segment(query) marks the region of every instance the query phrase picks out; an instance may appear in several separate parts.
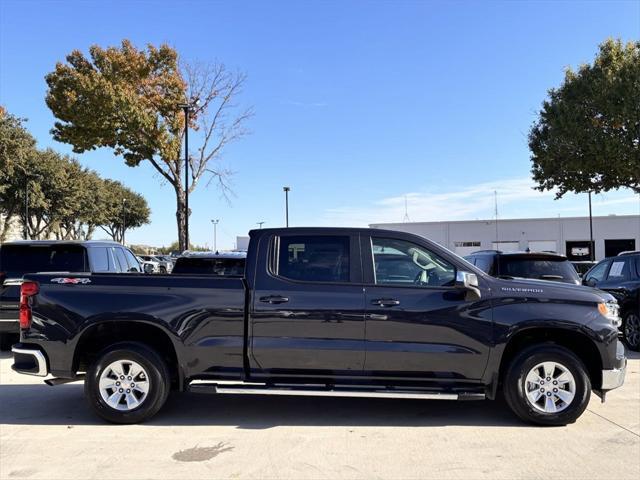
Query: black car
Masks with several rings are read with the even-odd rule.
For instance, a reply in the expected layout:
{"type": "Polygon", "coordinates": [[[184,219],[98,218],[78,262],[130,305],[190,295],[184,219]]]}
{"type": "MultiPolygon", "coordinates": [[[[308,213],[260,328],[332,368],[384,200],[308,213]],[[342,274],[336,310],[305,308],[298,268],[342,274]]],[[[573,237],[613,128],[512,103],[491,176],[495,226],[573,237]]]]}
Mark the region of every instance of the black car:
{"type": "Polygon", "coordinates": [[[622,321],[621,330],[625,341],[629,348],[636,351],[640,351],[640,252],[625,252],[617,256],[604,259],[588,271],[583,278],[583,284],[606,291],[616,297],[620,306],[622,321]]]}
{"type": "Polygon", "coordinates": [[[625,351],[618,337],[618,306],[612,295],[586,286],[536,280],[491,277],[436,243],[408,233],[374,229],[308,228],[281,228],[252,230],[243,276],[201,274],[181,275],[27,274],[21,290],[21,342],[13,346],[15,372],[56,377],[45,380],[51,385],[84,379],[88,403],[100,417],[115,423],[134,423],[150,418],[160,410],[171,390],[219,394],[308,395],[410,399],[469,400],[495,399],[500,391],[517,416],[531,423],[561,426],[574,421],[585,411],[592,391],[601,396],[623,384],[626,368],[625,351]]]}
{"type": "Polygon", "coordinates": [[[12,336],[19,334],[19,309],[20,285],[25,274],[40,272],[93,272],[98,273],[141,272],[140,264],[129,249],[115,242],[93,241],[17,241],[0,244],[0,348],[7,349],[12,336]]]}
{"type": "Polygon", "coordinates": [[[526,278],[555,281],[580,285],[580,279],[574,266],[562,255],[549,252],[504,252],[497,250],[482,250],[463,257],[468,261],[489,275],[500,278],[526,278]]]}
{"type": "Polygon", "coordinates": [[[230,252],[226,253],[206,252],[194,252],[178,258],[171,273],[178,275],[186,275],[203,274],[221,276],[242,276],[244,273],[246,258],[246,253],[242,252],[230,252]]]}

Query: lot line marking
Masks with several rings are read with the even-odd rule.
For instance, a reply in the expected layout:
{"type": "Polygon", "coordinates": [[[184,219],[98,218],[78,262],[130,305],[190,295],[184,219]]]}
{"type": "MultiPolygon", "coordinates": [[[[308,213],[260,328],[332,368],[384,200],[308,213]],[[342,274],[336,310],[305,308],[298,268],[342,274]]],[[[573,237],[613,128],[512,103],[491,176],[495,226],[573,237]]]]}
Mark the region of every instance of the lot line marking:
{"type": "Polygon", "coordinates": [[[617,426],[622,429],[640,438],[640,434],[637,433],[603,416],[589,409],[587,409],[587,411],[603,419],[612,424],[617,426]]]}

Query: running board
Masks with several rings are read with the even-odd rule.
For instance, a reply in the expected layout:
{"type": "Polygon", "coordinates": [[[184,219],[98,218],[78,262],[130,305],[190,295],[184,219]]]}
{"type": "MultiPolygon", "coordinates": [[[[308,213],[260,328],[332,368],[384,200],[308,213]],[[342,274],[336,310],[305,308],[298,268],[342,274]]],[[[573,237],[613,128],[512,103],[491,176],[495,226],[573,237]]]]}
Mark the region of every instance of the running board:
{"type": "Polygon", "coordinates": [[[432,400],[484,400],[486,394],[477,392],[437,392],[420,390],[387,389],[376,386],[357,386],[341,387],[317,385],[268,385],[264,383],[260,383],[229,381],[202,381],[196,380],[189,384],[188,391],[196,393],[227,394],[248,394],[294,396],[350,397],[361,398],[425,399],[432,400]]]}

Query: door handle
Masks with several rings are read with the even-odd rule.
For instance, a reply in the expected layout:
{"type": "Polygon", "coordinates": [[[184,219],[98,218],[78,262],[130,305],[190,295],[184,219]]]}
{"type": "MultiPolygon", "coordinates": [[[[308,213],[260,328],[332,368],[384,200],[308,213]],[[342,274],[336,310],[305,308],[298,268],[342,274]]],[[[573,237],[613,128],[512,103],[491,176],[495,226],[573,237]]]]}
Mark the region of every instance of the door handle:
{"type": "Polygon", "coordinates": [[[372,304],[377,305],[381,307],[389,307],[396,306],[400,304],[400,301],[395,299],[383,298],[379,298],[381,299],[376,299],[371,302],[372,304]]]}
{"type": "Polygon", "coordinates": [[[259,300],[264,303],[274,304],[278,304],[285,303],[289,301],[289,298],[287,297],[282,296],[278,295],[273,295],[269,296],[266,296],[262,297],[261,296],[259,300]]]}

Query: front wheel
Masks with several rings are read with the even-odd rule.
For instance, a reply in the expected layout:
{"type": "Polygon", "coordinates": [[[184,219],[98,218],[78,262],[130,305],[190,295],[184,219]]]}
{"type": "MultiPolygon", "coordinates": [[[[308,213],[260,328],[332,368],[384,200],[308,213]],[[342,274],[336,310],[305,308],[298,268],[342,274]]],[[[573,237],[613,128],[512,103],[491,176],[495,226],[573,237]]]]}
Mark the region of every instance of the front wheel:
{"type": "Polygon", "coordinates": [[[552,344],[539,344],[523,351],[513,359],[503,380],[503,388],[506,401],[516,415],[527,422],[543,425],[564,425],[575,422],[585,410],[590,399],[591,385],[585,366],[577,356],[565,348],[552,344]]]}
{"type": "Polygon", "coordinates": [[[102,418],[113,423],[129,424],[141,422],[155,415],[166,401],[170,388],[169,372],[165,363],[155,351],[140,343],[128,342],[114,345],[103,351],[88,370],[85,382],[85,395],[92,409],[102,418]]]}
{"type": "Polygon", "coordinates": [[[624,317],[622,326],[623,338],[630,350],[636,351],[640,351],[640,315],[634,312],[628,312],[624,317]]]}

